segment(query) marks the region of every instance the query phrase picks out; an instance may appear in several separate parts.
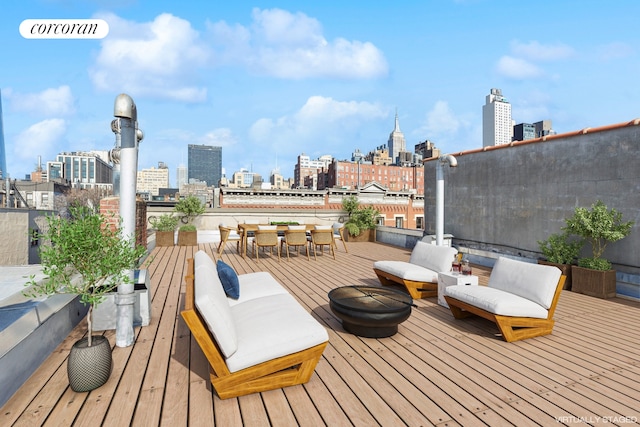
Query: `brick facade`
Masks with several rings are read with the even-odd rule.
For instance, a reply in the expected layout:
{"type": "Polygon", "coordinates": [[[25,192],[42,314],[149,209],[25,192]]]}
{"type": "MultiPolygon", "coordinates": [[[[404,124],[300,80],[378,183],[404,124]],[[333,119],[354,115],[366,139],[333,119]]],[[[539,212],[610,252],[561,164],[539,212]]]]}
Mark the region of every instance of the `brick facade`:
{"type": "MultiPolygon", "coordinates": [[[[136,198],[136,223],[135,227],[136,231],[136,245],[141,245],[147,248],[147,226],[146,221],[147,211],[146,202],[140,198],[136,198]]],[[[114,227],[116,227],[119,220],[119,196],[111,196],[101,199],[100,204],[100,213],[107,218],[107,225],[114,227]]]]}

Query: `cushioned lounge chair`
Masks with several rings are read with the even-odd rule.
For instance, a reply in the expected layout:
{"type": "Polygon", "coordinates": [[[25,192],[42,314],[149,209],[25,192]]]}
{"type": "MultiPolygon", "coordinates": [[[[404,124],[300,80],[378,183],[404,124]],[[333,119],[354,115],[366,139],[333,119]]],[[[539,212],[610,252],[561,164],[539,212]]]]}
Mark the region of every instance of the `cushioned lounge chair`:
{"type": "Polygon", "coordinates": [[[422,241],[418,241],[412,251],[409,261],[378,261],[374,263],[374,270],[382,285],[403,285],[414,299],[437,296],[438,273],[451,270],[453,260],[458,251],[453,247],[433,245],[422,241]]]}
{"type": "Polygon", "coordinates": [[[444,296],[455,319],[461,319],[474,314],[496,323],[504,340],[509,342],[551,334],[554,324],[553,315],[566,278],[557,267],[536,264],[500,257],[493,267],[487,286],[450,286],[444,289],[444,296]]]}

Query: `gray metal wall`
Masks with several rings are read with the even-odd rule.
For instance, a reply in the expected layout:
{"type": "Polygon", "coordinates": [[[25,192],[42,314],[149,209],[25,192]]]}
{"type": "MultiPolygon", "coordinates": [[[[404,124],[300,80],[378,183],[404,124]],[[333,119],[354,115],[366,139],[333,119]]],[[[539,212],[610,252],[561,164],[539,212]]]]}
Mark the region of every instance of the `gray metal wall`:
{"type": "MultiPolygon", "coordinates": [[[[509,146],[454,154],[458,161],[458,168],[444,167],[445,185],[445,232],[455,235],[454,244],[484,251],[536,259],[541,256],[537,242],[558,231],[577,206],[588,207],[600,198],[610,209],[614,208],[623,213],[623,220],[632,220],[636,222],[630,236],[607,247],[605,257],[611,261],[618,272],[620,294],[621,282],[630,282],[631,290],[622,292],[640,298],[640,180],[640,127],[637,120],[624,125],[615,125],[579,132],[548,137],[547,141],[513,144],[509,146]]],[[[435,232],[436,161],[425,161],[425,222],[427,235],[435,232]]],[[[585,245],[584,255],[588,256],[590,247],[585,245]]]]}

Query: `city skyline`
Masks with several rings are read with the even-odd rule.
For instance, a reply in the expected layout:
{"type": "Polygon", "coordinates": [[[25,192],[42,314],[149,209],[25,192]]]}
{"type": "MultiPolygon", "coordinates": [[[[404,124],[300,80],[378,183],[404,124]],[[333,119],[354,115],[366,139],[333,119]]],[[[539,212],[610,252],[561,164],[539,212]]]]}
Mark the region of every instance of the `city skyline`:
{"type": "Polygon", "coordinates": [[[445,153],[482,147],[482,105],[491,88],[499,88],[511,104],[516,124],[550,120],[558,133],[622,122],[637,117],[635,76],[640,65],[640,43],[633,21],[640,4],[628,0],[612,3],[555,3],[460,0],[437,2],[406,1],[401,4],[301,4],[295,2],[212,4],[142,0],[122,2],[61,0],[43,0],[4,5],[0,28],[5,66],[0,73],[7,168],[12,178],[22,178],[34,169],[39,155],[51,161],[60,152],[112,149],[115,139],[110,129],[115,97],[124,91],[137,103],[139,126],[146,134],[140,148],[138,169],[150,168],[162,160],[170,168],[173,186],[179,164],[185,160],[189,144],[223,146],[226,177],[244,167],[266,178],[278,165],[285,178],[291,176],[298,154],[305,153],[314,158],[327,154],[346,160],[356,148],[366,152],[386,143],[398,114],[407,149],[428,138],[445,153]],[[109,35],[99,40],[43,40],[22,38],[18,28],[24,19],[100,18],[109,23],[109,35]]]}

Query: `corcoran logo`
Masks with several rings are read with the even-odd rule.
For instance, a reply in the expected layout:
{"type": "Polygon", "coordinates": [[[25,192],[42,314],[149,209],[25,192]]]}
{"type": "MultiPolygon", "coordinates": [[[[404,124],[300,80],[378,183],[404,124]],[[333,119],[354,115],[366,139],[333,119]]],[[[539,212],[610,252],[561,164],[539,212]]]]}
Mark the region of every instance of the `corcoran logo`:
{"type": "Polygon", "coordinates": [[[25,19],[20,25],[19,29],[20,33],[24,38],[31,39],[101,39],[107,36],[109,29],[107,22],[101,19],[25,19]]]}

